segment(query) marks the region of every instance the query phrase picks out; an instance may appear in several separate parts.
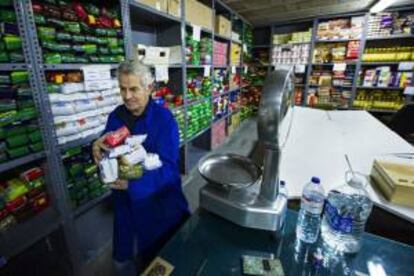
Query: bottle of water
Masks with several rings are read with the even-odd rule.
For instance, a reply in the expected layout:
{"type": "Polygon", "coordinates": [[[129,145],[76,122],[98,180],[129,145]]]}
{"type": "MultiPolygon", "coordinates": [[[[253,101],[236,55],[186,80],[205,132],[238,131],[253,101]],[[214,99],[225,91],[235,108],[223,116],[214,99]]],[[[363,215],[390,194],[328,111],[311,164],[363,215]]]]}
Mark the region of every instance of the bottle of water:
{"type": "Polygon", "coordinates": [[[364,230],[366,222],[372,210],[372,203],[365,188],[365,176],[355,173],[351,174],[347,171],[346,178],[346,183],[330,191],[327,198],[321,229],[322,240],[329,246],[340,252],[347,253],[354,253],[360,250],[360,240],[364,230]]]}
{"type": "Polygon", "coordinates": [[[320,184],[320,180],[316,177],[312,177],[311,182],[305,185],[302,195],[301,202],[301,207],[299,212],[297,224],[296,231],[297,238],[304,242],[309,243],[313,243],[318,239],[319,230],[321,219],[321,214],[323,209],[324,201],[324,191],[320,184]]]}
{"type": "Polygon", "coordinates": [[[288,190],[287,190],[285,181],[281,180],[279,184],[279,193],[288,199],[288,190]]]}

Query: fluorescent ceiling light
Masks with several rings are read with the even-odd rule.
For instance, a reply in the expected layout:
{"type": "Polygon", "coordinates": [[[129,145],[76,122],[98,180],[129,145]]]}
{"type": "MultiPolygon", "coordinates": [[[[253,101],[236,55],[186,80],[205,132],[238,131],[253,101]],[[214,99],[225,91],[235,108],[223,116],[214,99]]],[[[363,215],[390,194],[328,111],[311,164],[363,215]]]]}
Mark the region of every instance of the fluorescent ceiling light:
{"type": "Polygon", "coordinates": [[[384,10],[388,7],[392,5],[397,0],[379,0],[377,3],[370,8],[370,12],[372,13],[376,13],[380,12],[384,10]]]}

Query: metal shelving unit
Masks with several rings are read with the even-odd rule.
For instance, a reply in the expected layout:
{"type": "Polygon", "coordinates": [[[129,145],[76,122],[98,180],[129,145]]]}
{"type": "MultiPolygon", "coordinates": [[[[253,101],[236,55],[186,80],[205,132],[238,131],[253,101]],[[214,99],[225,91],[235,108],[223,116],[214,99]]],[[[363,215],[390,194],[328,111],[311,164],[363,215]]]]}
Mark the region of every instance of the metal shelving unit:
{"type": "Polygon", "coordinates": [[[0,63],[0,71],[4,71],[21,70],[25,70],[27,69],[27,65],[24,63],[0,63]]]}
{"type": "Polygon", "coordinates": [[[28,155],[15,159],[5,162],[0,164],[0,173],[4,172],[9,170],[20,166],[43,158],[47,156],[46,155],[44,151],[40,151],[42,152],[35,153],[28,155]]]}
{"type": "MultiPolygon", "coordinates": [[[[89,65],[91,64],[84,64],[68,63],[66,64],[44,64],[43,66],[44,70],[78,70],[83,67],[81,66],[89,65]]],[[[109,65],[111,69],[116,69],[118,68],[118,64],[108,63],[100,63],[97,65],[109,65]]]]}

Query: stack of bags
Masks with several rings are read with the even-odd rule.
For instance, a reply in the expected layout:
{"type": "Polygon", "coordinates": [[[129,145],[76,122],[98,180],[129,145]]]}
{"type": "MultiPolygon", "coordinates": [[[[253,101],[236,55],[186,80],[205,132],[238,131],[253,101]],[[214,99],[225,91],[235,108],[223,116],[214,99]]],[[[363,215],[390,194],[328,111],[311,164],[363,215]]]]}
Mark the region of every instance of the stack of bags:
{"type": "Polygon", "coordinates": [[[205,129],[210,125],[212,116],[211,113],[211,102],[209,101],[205,101],[199,104],[191,105],[188,108],[188,120],[187,139],[189,139],[201,131],[205,129]]]}
{"type": "Polygon", "coordinates": [[[98,134],[102,132],[106,123],[108,114],[114,110],[118,105],[122,104],[122,100],[117,79],[104,79],[100,80],[97,86],[87,86],[82,80],[82,76],[80,72],[74,72],[70,73],[51,73],[47,77],[50,84],[49,89],[54,92],[49,94],[49,98],[53,115],[59,144],[64,144],[71,141],[98,134]]]}
{"type": "Polygon", "coordinates": [[[229,89],[229,84],[227,70],[225,69],[214,69],[213,74],[213,87],[212,92],[214,96],[216,96],[224,93],[228,91],[229,89]]]}
{"type": "Polygon", "coordinates": [[[24,156],[33,153],[43,150],[43,144],[41,140],[41,133],[38,124],[38,116],[33,99],[32,92],[29,85],[29,76],[27,71],[15,71],[10,73],[0,73],[0,162],[3,162],[24,156]]]}
{"type": "Polygon", "coordinates": [[[75,208],[80,206],[95,198],[96,198],[108,191],[108,186],[100,181],[97,171],[97,166],[91,158],[91,147],[87,145],[88,146],[72,148],[65,151],[63,155],[63,161],[66,171],[66,178],[67,186],[72,203],[75,208]]]}
{"type": "Polygon", "coordinates": [[[17,63],[24,62],[24,56],[22,50],[22,41],[19,36],[19,32],[16,17],[13,6],[13,1],[9,0],[4,1],[0,1],[0,6],[1,10],[0,15],[0,62],[6,62],[17,63]]]}
{"type": "Polygon", "coordinates": [[[0,233],[15,224],[23,221],[31,217],[45,209],[49,203],[48,196],[46,192],[44,180],[44,173],[40,167],[34,167],[22,172],[22,173],[17,177],[6,180],[0,180],[0,233]]]}
{"type": "Polygon", "coordinates": [[[228,51],[228,44],[224,42],[220,42],[215,40],[213,43],[213,65],[216,66],[226,66],[228,63],[227,57],[228,51]]]}
{"type": "Polygon", "coordinates": [[[124,53],[120,15],[119,11],[115,9],[109,10],[103,7],[99,8],[93,4],[69,1],[46,1],[47,3],[32,2],[32,7],[35,14],[35,20],[37,27],[37,32],[43,52],[44,62],[48,64],[63,63],[116,63],[124,60],[124,53]]]}
{"type": "Polygon", "coordinates": [[[213,44],[212,39],[208,37],[203,37],[202,39],[201,37],[200,48],[200,52],[201,64],[205,64],[208,65],[212,64],[212,60],[213,44]]]}
{"type": "Polygon", "coordinates": [[[103,183],[112,183],[119,179],[129,180],[141,178],[145,170],[154,170],[160,168],[162,165],[158,155],[153,153],[147,153],[142,144],[146,140],[146,135],[131,135],[127,127],[125,126],[106,136],[104,142],[110,149],[104,158],[100,161],[99,166],[103,183]]]}
{"type": "Polygon", "coordinates": [[[180,143],[184,141],[185,137],[185,115],[183,110],[178,108],[172,111],[176,121],[178,125],[179,131],[179,135],[180,143]]]}

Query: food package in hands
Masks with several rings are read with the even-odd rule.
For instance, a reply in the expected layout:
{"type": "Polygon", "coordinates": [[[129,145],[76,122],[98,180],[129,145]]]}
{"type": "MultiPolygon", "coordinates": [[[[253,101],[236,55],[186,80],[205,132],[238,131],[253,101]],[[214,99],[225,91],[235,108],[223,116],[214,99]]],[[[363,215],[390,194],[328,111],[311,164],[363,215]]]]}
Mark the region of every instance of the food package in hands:
{"type": "Polygon", "coordinates": [[[113,158],[104,157],[99,163],[100,172],[101,178],[104,183],[111,183],[115,182],[118,178],[118,163],[117,159],[113,158]]]}
{"type": "Polygon", "coordinates": [[[158,154],[148,153],[144,161],[144,166],[146,170],[154,170],[160,168],[162,165],[162,163],[160,159],[159,158],[158,154]]]}
{"type": "Polygon", "coordinates": [[[106,136],[104,143],[111,147],[115,147],[123,143],[125,140],[130,134],[130,133],[127,127],[125,126],[121,128],[120,128],[114,132],[106,136]]]}
{"type": "Polygon", "coordinates": [[[128,145],[122,145],[115,147],[110,150],[109,153],[109,158],[116,158],[122,155],[124,155],[130,152],[131,151],[131,147],[128,145]]]}
{"type": "Polygon", "coordinates": [[[145,141],[147,137],[146,133],[145,135],[133,135],[126,138],[125,143],[126,144],[130,146],[132,148],[139,148],[144,141],[145,141]]]}
{"type": "Polygon", "coordinates": [[[125,164],[120,164],[119,167],[119,175],[120,179],[130,180],[135,179],[137,179],[141,177],[143,173],[143,170],[142,165],[138,164],[131,165],[125,164]]]}
{"type": "Polygon", "coordinates": [[[139,146],[134,148],[134,150],[130,153],[122,156],[121,159],[122,163],[130,165],[134,165],[144,161],[146,159],[147,155],[147,153],[143,146],[139,145],[139,146]]]}

